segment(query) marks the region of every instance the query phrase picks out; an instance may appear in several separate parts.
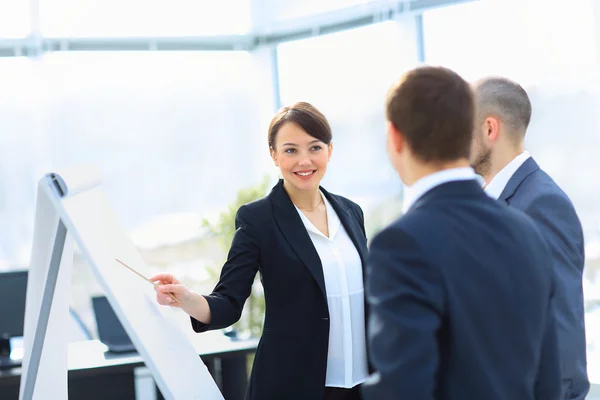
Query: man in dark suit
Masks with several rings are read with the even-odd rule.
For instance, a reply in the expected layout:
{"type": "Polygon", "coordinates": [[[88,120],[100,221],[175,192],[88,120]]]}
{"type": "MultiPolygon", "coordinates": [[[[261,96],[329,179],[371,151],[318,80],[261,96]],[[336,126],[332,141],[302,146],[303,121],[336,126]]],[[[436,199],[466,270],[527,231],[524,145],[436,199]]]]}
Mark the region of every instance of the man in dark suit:
{"type": "Polygon", "coordinates": [[[377,372],[362,386],[366,400],[415,399],[557,400],[560,391],[558,354],[554,316],[551,310],[554,282],[548,271],[550,262],[547,245],[532,221],[522,213],[502,206],[485,194],[469,164],[474,116],[473,94],[468,84],[454,72],[441,67],[421,67],[411,71],[392,87],[387,97],[388,151],[391,162],[407,187],[408,211],[373,239],[367,270],[367,294],[371,312],[369,320],[369,346],[372,364],[377,372]]]}
{"type": "Polygon", "coordinates": [[[590,387],[586,370],[586,346],[582,279],[584,264],[584,244],[581,223],[570,200],[550,176],[543,171],[524,149],[524,137],[530,121],[532,109],[528,95],[519,84],[505,78],[496,77],[484,79],[474,85],[476,116],[472,158],[473,167],[486,181],[485,189],[488,194],[502,203],[523,211],[533,219],[549,244],[552,256],[552,264],[557,284],[554,304],[561,363],[562,399],[585,399],[590,387]]]}

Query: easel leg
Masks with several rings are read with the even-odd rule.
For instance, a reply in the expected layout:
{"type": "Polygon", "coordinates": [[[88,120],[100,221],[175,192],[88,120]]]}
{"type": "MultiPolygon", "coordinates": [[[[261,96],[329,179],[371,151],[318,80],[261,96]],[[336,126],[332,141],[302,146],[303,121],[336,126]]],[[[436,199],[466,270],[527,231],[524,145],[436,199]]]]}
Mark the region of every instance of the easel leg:
{"type": "Polygon", "coordinates": [[[23,400],[31,400],[33,397],[37,375],[41,358],[51,309],[64,248],[67,232],[67,230],[61,219],[59,221],[57,231],[51,257],[46,283],[44,289],[37,325],[32,347],[30,360],[25,381],[26,385],[23,392],[23,400]]]}

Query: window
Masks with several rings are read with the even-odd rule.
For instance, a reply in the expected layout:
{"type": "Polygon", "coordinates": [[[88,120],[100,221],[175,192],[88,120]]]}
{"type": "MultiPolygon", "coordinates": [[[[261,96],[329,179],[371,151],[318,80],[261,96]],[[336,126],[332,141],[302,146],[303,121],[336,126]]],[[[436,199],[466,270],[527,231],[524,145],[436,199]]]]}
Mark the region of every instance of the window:
{"type": "Polygon", "coordinates": [[[25,0],[0,0],[0,38],[18,38],[27,36],[30,32],[29,1],[25,0]]]}
{"type": "Polygon", "coordinates": [[[49,36],[72,37],[179,36],[234,34],[247,33],[251,24],[250,0],[232,0],[224,1],[202,0],[174,0],[170,1],[156,0],[40,0],[43,34],[49,36]]]}
{"type": "MultiPolygon", "coordinates": [[[[10,228],[0,231],[0,269],[27,267],[31,249],[37,180],[45,173],[82,164],[93,164],[102,171],[104,190],[122,222],[150,267],[156,272],[167,268],[201,291],[211,291],[215,278],[208,273],[209,269],[220,268],[226,256],[217,239],[210,237],[202,226],[203,219],[218,216],[236,197],[238,190],[261,183],[266,172],[262,160],[267,159],[265,114],[272,115],[272,93],[265,94],[257,82],[265,79],[258,75],[254,55],[244,52],[205,52],[103,53],[52,53],[39,60],[19,59],[0,59],[0,117],[4,123],[0,140],[0,225],[10,228]]],[[[103,293],[80,257],[76,257],[73,280],[72,306],[89,326],[93,326],[93,314],[88,306],[90,295],[103,293]]]]}
{"type": "Polygon", "coordinates": [[[498,74],[509,75],[515,79],[530,79],[530,74],[536,74],[537,70],[531,64],[523,63],[528,49],[524,42],[523,21],[521,15],[511,12],[510,7],[497,6],[495,2],[482,0],[444,7],[427,11],[423,15],[423,24],[425,59],[428,64],[443,65],[455,70],[468,80],[476,79],[483,74],[498,74]],[[493,21],[503,21],[502,26],[510,25],[512,29],[500,29],[492,28],[493,21]]]}
{"type": "Polygon", "coordinates": [[[249,75],[253,69],[253,57],[245,52],[170,53],[57,53],[46,56],[43,62],[48,95],[44,128],[47,133],[54,167],[68,166],[91,162],[101,166],[111,187],[110,192],[129,195],[118,199],[117,207],[128,226],[134,226],[149,217],[178,210],[184,212],[217,210],[226,198],[233,198],[237,189],[260,175],[253,169],[263,142],[258,143],[264,127],[260,125],[261,98],[256,96],[254,80],[249,75]],[[187,187],[186,193],[176,192],[187,187]],[[212,188],[208,195],[205,188],[212,188]]]}
{"type": "Polygon", "coordinates": [[[423,18],[426,62],[444,65],[454,69],[470,80],[490,75],[503,75],[519,81],[529,93],[533,108],[532,120],[526,138],[526,146],[536,160],[558,183],[572,199],[583,225],[586,248],[586,264],[584,274],[584,287],[586,307],[586,333],[588,344],[588,372],[592,382],[600,382],[600,310],[597,306],[600,299],[600,281],[597,277],[600,268],[600,193],[597,189],[595,172],[600,168],[596,150],[600,147],[598,114],[600,101],[600,92],[597,79],[598,48],[595,42],[595,27],[600,21],[600,7],[591,0],[576,0],[562,6],[551,5],[541,0],[514,1],[482,0],[482,1],[446,7],[426,12],[423,18]]]}
{"type": "Polygon", "coordinates": [[[30,256],[33,225],[33,213],[35,208],[36,172],[40,172],[34,167],[44,161],[44,153],[39,151],[40,137],[39,125],[40,117],[36,109],[43,112],[42,88],[35,64],[26,58],[5,58],[0,60],[0,117],[3,132],[0,136],[0,189],[0,224],[8,228],[0,231],[0,270],[16,265],[25,266],[30,256]]]}
{"type": "MultiPolygon", "coordinates": [[[[405,71],[415,66],[417,59],[415,27],[412,17],[397,22],[393,21],[353,30],[280,45],[279,50],[280,85],[282,102],[288,104],[298,101],[309,101],[324,113],[332,125],[334,140],[333,156],[324,183],[325,187],[360,202],[366,211],[385,209],[380,205],[385,204],[400,193],[401,182],[389,164],[385,147],[385,130],[384,103],[387,90],[405,71]]],[[[372,217],[375,229],[387,221],[372,217]]]]}
{"type": "Polygon", "coordinates": [[[326,0],[328,1],[319,0],[289,1],[269,0],[259,0],[255,3],[255,7],[260,10],[259,13],[268,25],[270,22],[274,23],[297,18],[307,17],[312,15],[334,11],[355,6],[367,5],[374,2],[371,0],[326,0]]]}

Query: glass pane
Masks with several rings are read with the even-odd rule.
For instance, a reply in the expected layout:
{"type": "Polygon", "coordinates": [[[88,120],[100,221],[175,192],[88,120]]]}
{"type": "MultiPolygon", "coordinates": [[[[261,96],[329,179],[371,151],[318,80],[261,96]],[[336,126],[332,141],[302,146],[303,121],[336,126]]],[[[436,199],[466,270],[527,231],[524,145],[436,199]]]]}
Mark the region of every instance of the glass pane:
{"type": "MultiPolygon", "coordinates": [[[[0,59],[0,115],[2,122],[0,142],[0,226],[11,228],[0,231],[0,269],[28,266],[30,256],[35,206],[36,184],[44,172],[91,163],[101,170],[104,180],[103,187],[121,221],[153,272],[169,269],[203,292],[211,290],[226,254],[219,237],[213,236],[203,225],[203,219],[219,220],[223,211],[235,200],[238,191],[261,182],[266,172],[263,161],[269,158],[266,143],[265,113],[272,117],[272,98],[258,82],[266,80],[259,73],[254,55],[244,52],[96,53],[52,53],[38,60],[22,59],[0,59]]],[[[80,257],[75,257],[72,304],[86,322],[93,316],[87,306],[90,295],[102,293],[93,276],[80,257]]],[[[233,227],[233,219],[222,221],[228,229],[233,227]]]]}
{"type": "Polygon", "coordinates": [[[2,134],[0,134],[0,212],[0,225],[11,228],[0,230],[0,270],[16,265],[26,266],[30,257],[36,184],[37,179],[35,166],[39,161],[37,128],[39,123],[39,118],[35,110],[42,107],[39,75],[37,69],[37,64],[26,58],[0,58],[0,119],[2,123],[2,134]]]}
{"type": "Polygon", "coordinates": [[[495,74],[506,75],[525,83],[538,81],[550,75],[563,72],[561,68],[583,67],[590,68],[595,61],[593,19],[589,0],[577,0],[573,3],[582,3],[579,7],[573,4],[568,7],[551,7],[539,0],[481,0],[426,11],[423,15],[425,54],[426,62],[432,64],[442,64],[456,70],[467,79],[475,79],[482,76],[495,74]],[[512,29],[490,29],[490,21],[501,21],[512,29]]]}
{"type": "Polygon", "coordinates": [[[553,177],[573,201],[583,226],[586,245],[586,262],[583,281],[586,305],[586,333],[588,344],[588,372],[593,383],[600,383],[600,288],[599,272],[600,263],[600,193],[598,189],[596,172],[600,167],[597,151],[600,147],[599,122],[600,89],[598,77],[598,51],[596,27],[600,22],[600,4],[591,0],[574,0],[565,7],[550,6],[542,0],[486,0],[432,10],[424,13],[424,30],[426,57],[428,63],[445,65],[455,69],[469,80],[489,75],[503,75],[519,81],[529,93],[533,108],[532,120],[526,136],[526,147],[539,164],[553,177]],[[494,21],[502,21],[501,25],[511,29],[500,29],[494,21]]]}
{"type": "Polygon", "coordinates": [[[254,68],[252,56],[245,52],[222,52],[170,53],[117,53],[49,54],[44,60],[44,78],[48,82],[46,116],[44,122],[54,166],[91,162],[102,166],[110,193],[129,196],[119,199],[117,206],[128,226],[136,226],[149,217],[176,210],[180,212],[215,211],[221,207],[223,198],[233,198],[237,189],[256,178],[255,157],[265,152],[262,139],[264,127],[260,125],[261,97],[256,98],[254,79],[247,79],[254,68]],[[202,187],[218,188],[220,194],[207,196],[202,187]],[[186,194],[177,193],[182,188],[186,188],[186,194]]]}
{"type": "Polygon", "coordinates": [[[440,64],[451,68],[462,74],[467,79],[474,79],[483,73],[504,73],[519,79],[530,79],[530,75],[535,74],[535,70],[529,65],[518,62],[525,57],[526,46],[522,45],[524,32],[520,14],[512,13],[509,7],[497,7],[492,2],[476,1],[457,5],[444,7],[427,11],[423,15],[423,21],[425,52],[425,58],[428,64],[440,64]],[[508,21],[512,29],[489,29],[490,21],[508,21]]]}
{"type": "Polygon", "coordinates": [[[279,57],[281,97],[284,104],[307,100],[321,110],[330,121],[334,135],[334,154],[324,181],[325,187],[361,203],[366,213],[373,212],[370,218],[365,218],[372,225],[369,229],[374,230],[388,221],[379,214],[390,216],[395,212],[393,208],[401,189],[400,181],[389,165],[385,145],[385,123],[383,107],[386,93],[392,82],[417,63],[417,55],[414,20],[412,18],[399,22],[388,22],[363,28],[286,44],[279,45],[279,57]]]}
{"type": "Polygon", "coordinates": [[[28,0],[0,0],[0,38],[15,38],[26,37],[30,31],[29,2],[28,0]]]}
{"type": "Polygon", "coordinates": [[[223,1],[201,0],[174,0],[170,1],[154,0],[41,0],[42,33],[50,36],[97,37],[132,36],[175,36],[231,34],[244,33],[248,31],[251,23],[250,10],[250,0],[233,0],[223,1]]]}
{"type": "Polygon", "coordinates": [[[308,16],[342,9],[355,6],[366,5],[374,2],[371,0],[316,0],[292,1],[263,0],[257,0],[255,3],[256,12],[260,14],[263,20],[267,22],[275,22],[304,17],[308,16]]]}

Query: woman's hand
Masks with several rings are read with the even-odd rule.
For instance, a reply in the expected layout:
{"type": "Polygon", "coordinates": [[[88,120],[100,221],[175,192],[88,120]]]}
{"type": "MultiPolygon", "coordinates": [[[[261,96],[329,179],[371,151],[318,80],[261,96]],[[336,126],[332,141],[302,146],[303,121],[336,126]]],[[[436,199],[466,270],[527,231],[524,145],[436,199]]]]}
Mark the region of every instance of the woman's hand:
{"type": "Polygon", "coordinates": [[[150,278],[150,280],[158,284],[155,288],[157,302],[162,305],[167,305],[169,306],[183,308],[192,296],[190,290],[171,274],[166,273],[158,274],[150,278]],[[174,300],[172,296],[174,296],[178,301],[174,300]]]}
{"type": "Polygon", "coordinates": [[[209,324],[211,320],[211,314],[210,307],[206,299],[202,296],[191,291],[171,274],[165,273],[154,275],[150,280],[159,284],[155,287],[157,302],[162,305],[180,308],[189,315],[203,323],[209,324]],[[171,295],[178,299],[174,300],[171,295]]]}

